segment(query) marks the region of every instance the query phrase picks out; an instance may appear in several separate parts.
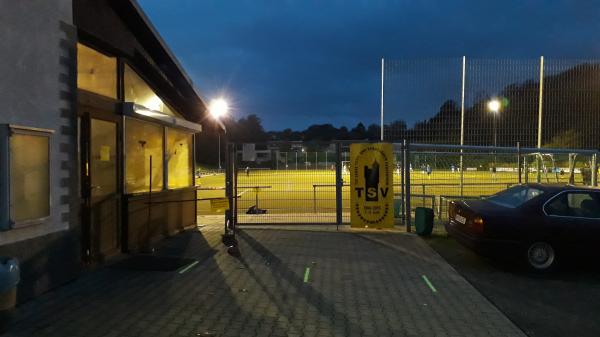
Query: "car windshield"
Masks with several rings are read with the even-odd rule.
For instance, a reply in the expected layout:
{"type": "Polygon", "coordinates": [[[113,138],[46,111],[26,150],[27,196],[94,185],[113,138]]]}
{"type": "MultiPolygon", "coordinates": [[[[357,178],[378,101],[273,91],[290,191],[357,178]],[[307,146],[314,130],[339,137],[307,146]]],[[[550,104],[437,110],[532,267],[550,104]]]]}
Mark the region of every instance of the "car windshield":
{"type": "Polygon", "coordinates": [[[530,187],[524,186],[516,186],[506,189],[486,199],[491,202],[503,206],[511,208],[515,208],[520,206],[526,202],[542,194],[543,192],[542,190],[530,187]]]}

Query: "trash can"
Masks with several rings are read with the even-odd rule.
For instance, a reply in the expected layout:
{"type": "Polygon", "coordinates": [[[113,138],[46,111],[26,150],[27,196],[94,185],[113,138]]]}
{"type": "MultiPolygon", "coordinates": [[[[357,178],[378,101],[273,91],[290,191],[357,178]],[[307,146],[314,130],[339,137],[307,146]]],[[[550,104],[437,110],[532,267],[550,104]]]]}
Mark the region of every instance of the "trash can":
{"type": "Polygon", "coordinates": [[[394,217],[396,218],[400,218],[401,216],[401,210],[402,200],[400,199],[394,199],[394,217]]]}
{"type": "Polygon", "coordinates": [[[20,280],[20,273],[18,261],[14,258],[4,257],[0,257],[0,333],[6,331],[13,315],[16,302],[17,286],[20,280]]]}
{"type": "Polygon", "coordinates": [[[427,236],[431,235],[433,227],[433,222],[434,216],[433,209],[429,208],[421,207],[417,207],[415,213],[415,225],[416,233],[421,236],[427,236]]]}

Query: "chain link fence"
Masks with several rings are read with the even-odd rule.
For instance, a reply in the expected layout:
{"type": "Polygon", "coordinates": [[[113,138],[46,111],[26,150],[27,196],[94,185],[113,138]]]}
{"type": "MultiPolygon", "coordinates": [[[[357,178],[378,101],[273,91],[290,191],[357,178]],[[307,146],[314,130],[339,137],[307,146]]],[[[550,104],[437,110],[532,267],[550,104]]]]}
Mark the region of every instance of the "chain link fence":
{"type": "Polygon", "coordinates": [[[439,224],[447,220],[447,209],[449,201],[461,199],[482,199],[517,184],[529,183],[596,186],[598,170],[597,163],[597,152],[590,150],[562,149],[541,149],[533,148],[468,146],[425,144],[409,144],[406,157],[408,162],[402,167],[410,177],[405,185],[406,196],[400,201],[406,205],[406,214],[400,215],[405,222],[409,222],[416,207],[425,207],[432,208],[439,224]]]}
{"type": "Polygon", "coordinates": [[[517,141],[525,147],[591,149],[600,149],[600,60],[538,58],[532,59],[481,59],[464,57],[460,58],[383,60],[382,103],[384,140],[394,142],[406,140],[418,143],[494,146],[516,146],[517,141]],[[495,99],[501,104],[496,111],[490,110],[488,103],[495,99]]]}
{"type": "MultiPolygon", "coordinates": [[[[231,144],[228,148],[228,174],[207,174],[198,178],[198,213],[201,223],[207,219],[223,220],[223,209],[213,207],[211,199],[232,197],[232,221],[241,224],[344,224],[350,223],[350,173],[352,169],[349,156],[350,142],[310,143],[271,142],[251,147],[243,144],[231,144]],[[227,194],[228,185],[232,190],[227,194]]],[[[432,208],[439,225],[447,220],[447,207],[450,200],[484,198],[519,183],[597,185],[597,151],[569,149],[542,149],[523,147],[462,146],[449,144],[408,144],[394,143],[394,211],[397,226],[409,225],[417,207],[432,208]]]]}

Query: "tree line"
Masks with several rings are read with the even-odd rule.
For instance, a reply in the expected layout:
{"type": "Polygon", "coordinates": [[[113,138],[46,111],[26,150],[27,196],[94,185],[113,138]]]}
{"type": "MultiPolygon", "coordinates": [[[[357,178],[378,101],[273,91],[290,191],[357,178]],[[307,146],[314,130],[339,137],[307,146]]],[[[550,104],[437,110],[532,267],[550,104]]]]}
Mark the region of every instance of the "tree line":
{"type": "MultiPolygon", "coordinates": [[[[542,145],[546,147],[577,148],[600,149],[600,70],[597,64],[581,64],[565,71],[545,78],[544,83],[542,130],[542,145]]],[[[493,145],[495,139],[498,146],[515,146],[517,142],[526,147],[537,147],[539,83],[533,80],[508,85],[493,96],[502,99],[502,107],[497,116],[487,110],[487,104],[493,95],[483,95],[470,106],[465,108],[464,117],[464,144],[469,145],[493,145]]],[[[335,140],[380,140],[380,126],[376,124],[365,126],[362,122],[351,128],[344,126],[337,127],[332,124],[318,124],[312,125],[303,130],[295,130],[288,128],[281,131],[266,131],[263,126],[259,117],[253,114],[236,120],[230,117],[222,120],[227,130],[222,140],[240,143],[258,143],[270,141],[286,141],[325,142],[335,140]]],[[[400,141],[406,139],[412,142],[431,143],[460,144],[461,130],[461,105],[453,100],[446,100],[431,118],[419,122],[409,128],[403,119],[384,124],[385,141],[400,141]]],[[[204,123],[205,131],[197,136],[197,157],[201,162],[216,163],[218,138],[216,123],[204,123]]],[[[400,115],[400,111],[388,111],[388,115],[400,115]]]]}

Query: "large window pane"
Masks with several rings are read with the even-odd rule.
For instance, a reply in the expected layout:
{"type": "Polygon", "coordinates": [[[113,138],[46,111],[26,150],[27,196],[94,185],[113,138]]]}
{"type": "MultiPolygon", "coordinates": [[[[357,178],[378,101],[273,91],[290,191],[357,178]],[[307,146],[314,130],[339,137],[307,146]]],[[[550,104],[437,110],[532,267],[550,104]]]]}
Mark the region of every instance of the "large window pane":
{"type": "Polygon", "coordinates": [[[117,127],[116,123],[92,118],[90,132],[91,136],[90,151],[91,153],[90,164],[91,193],[93,198],[103,198],[117,192],[117,143],[116,139],[117,131],[117,127]]]}
{"type": "Polygon", "coordinates": [[[192,185],[193,164],[192,141],[192,136],[191,134],[173,129],[168,129],[167,136],[167,150],[168,172],[168,185],[169,189],[188,187],[192,185]]]}
{"type": "Polygon", "coordinates": [[[78,43],[77,46],[77,80],[78,88],[109,97],[116,98],[116,84],[117,80],[116,71],[116,59],[105,55],[95,50],[78,43]]]}
{"type": "Polygon", "coordinates": [[[597,193],[583,192],[572,192],[570,193],[564,193],[553,199],[545,206],[545,210],[548,215],[552,215],[573,217],[596,218],[600,218],[600,200],[597,193]]]}
{"type": "Polygon", "coordinates": [[[153,110],[162,112],[169,115],[175,115],[171,109],[161,100],[144,80],[132,69],[129,66],[125,65],[124,75],[125,101],[132,102],[153,110]]]}
{"type": "Polygon", "coordinates": [[[40,136],[15,133],[10,138],[10,218],[16,223],[50,216],[49,168],[49,138],[46,136],[40,136]]]}
{"type": "Polygon", "coordinates": [[[126,151],[125,175],[126,193],[148,192],[150,184],[150,157],[152,157],[152,191],[160,191],[163,187],[163,127],[158,125],[130,118],[127,117],[125,127],[125,153],[126,151]]]}

